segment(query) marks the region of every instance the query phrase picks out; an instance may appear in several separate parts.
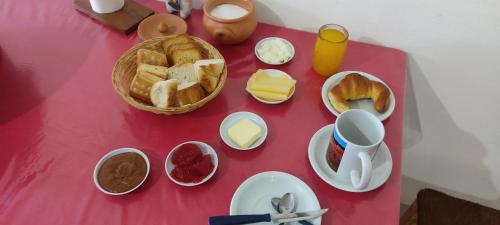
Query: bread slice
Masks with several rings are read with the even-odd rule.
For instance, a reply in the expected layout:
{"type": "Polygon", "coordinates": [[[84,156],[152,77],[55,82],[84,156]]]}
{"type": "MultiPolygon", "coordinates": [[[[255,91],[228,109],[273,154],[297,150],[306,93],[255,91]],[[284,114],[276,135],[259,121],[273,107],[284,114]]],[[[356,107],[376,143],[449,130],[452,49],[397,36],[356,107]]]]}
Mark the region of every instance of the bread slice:
{"type": "Polygon", "coordinates": [[[180,64],[170,67],[167,72],[167,78],[170,79],[176,79],[181,83],[179,84],[183,84],[191,82],[196,82],[197,80],[194,69],[193,64],[189,63],[184,63],[186,64],[180,64]]]}
{"type": "Polygon", "coordinates": [[[200,46],[200,45],[194,42],[188,42],[190,43],[186,43],[174,44],[169,47],[166,53],[167,53],[167,60],[170,64],[175,65],[173,61],[172,54],[174,51],[183,49],[194,48],[200,49],[200,50],[203,54],[203,50],[200,46]]]}
{"type": "Polygon", "coordinates": [[[166,67],[153,65],[145,64],[140,64],[137,69],[137,71],[142,71],[150,73],[155,75],[165,80],[166,78],[167,80],[168,68],[166,67]]]}
{"type": "Polygon", "coordinates": [[[167,62],[166,55],[163,54],[158,52],[146,49],[139,49],[137,52],[137,56],[136,61],[137,65],[144,64],[156,65],[161,66],[168,66],[167,62]]]}
{"type": "Polygon", "coordinates": [[[174,65],[186,63],[193,63],[199,60],[203,59],[203,54],[200,48],[196,47],[192,47],[190,48],[182,49],[178,49],[172,52],[171,56],[172,60],[172,64],[174,65]]]}
{"type": "Polygon", "coordinates": [[[193,42],[189,42],[187,43],[182,43],[174,44],[170,45],[166,51],[165,52],[167,55],[167,59],[171,56],[172,52],[176,50],[190,48],[201,48],[197,43],[193,42]]]}
{"type": "Polygon", "coordinates": [[[170,46],[176,44],[186,43],[195,42],[186,34],[182,34],[174,37],[168,38],[162,42],[162,46],[165,53],[167,53],[170,46]]]}
{"type": "Polygon", "coordinates": [[[213,92],[217,86],[221,74],[222,74],[225,64],[224,59],[208,59],[206,60],[199,60],[194,63],[194,69],[197,80],[204,89],[209,93],[213,92]]]}
{"type": "Polygon", "coordinates": [[[175,106],[175,96],[177,91],[177,87],[179,82],[175,79],[173,79],[169,80],[161,81],[157,82],[152,86],[150,95],[151,101],[156,107],[166,109],[166,108],[175,106]]]}
{"type": "Polygon", "coordinates": [[[180,84],[178,87],[176,95],[177,102],[179,106],[182,106],[195,103],[201,100],[205,97],[205,93],[199,83],[195,82],[190,82],[188,83],[180,84]]]}
{"type": "Polygon", "coordinates": [[[138,71],[134,77],[131,83],[129,90],[132,97],[135,97],[147,102],[151,102],[150,97],[151,89],[153,85],[157,82],[164,80],[150,73],[142,71],[138,71]]]}

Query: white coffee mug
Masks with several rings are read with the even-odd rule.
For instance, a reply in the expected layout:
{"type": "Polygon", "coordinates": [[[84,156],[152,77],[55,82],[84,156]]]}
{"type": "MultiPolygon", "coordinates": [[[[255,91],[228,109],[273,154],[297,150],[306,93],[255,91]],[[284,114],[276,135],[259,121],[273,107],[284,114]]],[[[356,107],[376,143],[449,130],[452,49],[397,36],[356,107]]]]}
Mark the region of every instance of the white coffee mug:
{"type": "Polygon", "coordinates": [[[98,13],[111,13],[120,10],[124,5],[125,0],[90,0],[90,3],[92,10],[98,13]]]}
{"type": "Polygon", "coordinates": [[[376,153],[384,138],[385,132],[384,126],[378,118],[371,113],[360,109],[353,109],[344,112],[338,116],[334,126],[333,137],[335,143],[344,150],[340,160],[337,171],[337,175],[341,178],[350,180],[355,189],[362,189],[367,187],[370,181],[372,173],[372,160],[376,153]]]}

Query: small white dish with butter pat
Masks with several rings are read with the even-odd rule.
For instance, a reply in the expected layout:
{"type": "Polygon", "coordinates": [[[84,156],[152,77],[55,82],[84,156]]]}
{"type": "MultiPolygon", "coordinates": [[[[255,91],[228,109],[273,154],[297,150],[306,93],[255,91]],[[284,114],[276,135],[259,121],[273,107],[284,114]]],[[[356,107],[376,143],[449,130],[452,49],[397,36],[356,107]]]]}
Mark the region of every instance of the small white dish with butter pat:
{"type": "Polygon", "coordinates": [[[270,65],[280,65],[285,64],[293,58],[295,54],[295,50],[293,45],[287,40],[282,38],[276,37],[269,37],[261,40],[256,44],[255,49],[255,54],[258,59],[263,62],[270,65]]]}
{"type": "Polygon", "coordinates": [[[223,120],[220,126],[220,135],[225,144],[226,144],[232,148],[239,150],[250,150],[256,148],[262,144],[266,138],[268,131],[266,122],[262,118],[256,114],[249,112],[241,111],[243,112],[236,112],[229,115],[223,120]],[[234,135],[238,135],[238,134],[242,135],[239,140],[240,144],[234,139],[234,135]],[[233,134],[232,133],[233,139],[229,133],[231,129],[233,134]],[[248,121],[252,124],[249,126],[248,121]],[[242,147],[241,143],[245,143],[242,147]],[[243,121],[243,123],[237,124],[243,121]]]}
{"type": "MultiPolygon", "coordinates": [[[[295,84],[291,89],[286,99],[282,100],[272,100],[261,98],[252,93],[247,90],[255,99],[263,103],[268,104],[277,104],[282,103],[286,101],[292,97],[295,92],[295,84]]],[[[283,71],[275,69],[264,69],[264,71],[273,77],[279,77],[284,76],[291,80],[293,80],[293,79],[290,75],[283,71]]],[[[251,79],[251,77],[247,82],[247,89],[248,89],[250,85],[249,83],[251,79]]]]}

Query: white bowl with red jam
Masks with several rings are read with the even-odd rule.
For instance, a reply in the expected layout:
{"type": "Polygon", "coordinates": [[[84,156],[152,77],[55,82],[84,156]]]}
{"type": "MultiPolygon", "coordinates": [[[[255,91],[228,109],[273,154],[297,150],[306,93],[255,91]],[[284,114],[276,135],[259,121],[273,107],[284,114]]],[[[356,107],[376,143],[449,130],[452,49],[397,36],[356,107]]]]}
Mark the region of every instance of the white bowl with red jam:
{"type": "Polygon", "coordinates": [[[165,161],[165,168],[168,178],[177,184],[184,186],[196,186],[206,182],[214,175],[218,165],[218,158],[214,149],[209,145],[205,143],[197,141],[189,141],[180,144],[173,148],[168,155],[165,161]]]}

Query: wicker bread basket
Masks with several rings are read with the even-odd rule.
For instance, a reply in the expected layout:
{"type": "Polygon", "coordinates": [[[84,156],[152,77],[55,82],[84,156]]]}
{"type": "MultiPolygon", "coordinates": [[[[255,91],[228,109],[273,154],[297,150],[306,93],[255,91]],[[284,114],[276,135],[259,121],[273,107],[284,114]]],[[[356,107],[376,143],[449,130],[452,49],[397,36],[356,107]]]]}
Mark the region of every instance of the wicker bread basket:
{"type": "MultiPolygon", "coordinates": [[[[124,53],[118,60],[115,65],[112,72],[112,83],[115,90],[126,102],[136,108],[147,111],[159,114],[165,114],[169,115],[186,113],[192,111],[201,107],[218,95],[222,89],[227,79],[227,65],[225,65],[216,88],[215,90],[203,99],[195,103],[177,107],[173,107],[165,109],[155,107],[155,106],[130,96],[129,92],[129,88],[137,69],[136,58],[137,51],[141,48],[155,50],[163,53],[161,46],[161,42],[168,37],[159,37],[157,38],[149,39],[141,43],[135,45],[124,53]]],[[[223,57],[217,49],[205,41],[197,37],[191,36],[192,39],[199,44],[204,47],[207,53],[207,58],[214,59],[224,59],[223,57]]]]}

